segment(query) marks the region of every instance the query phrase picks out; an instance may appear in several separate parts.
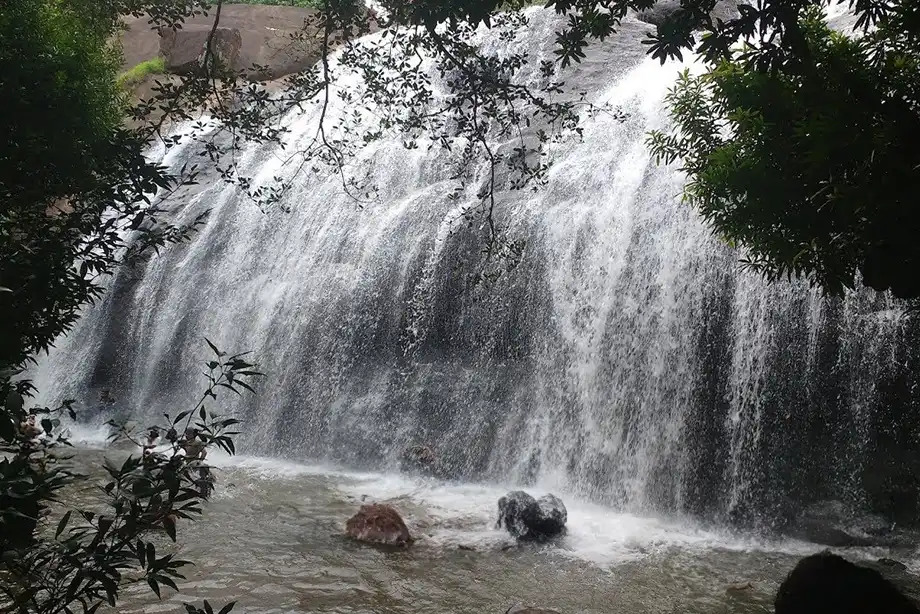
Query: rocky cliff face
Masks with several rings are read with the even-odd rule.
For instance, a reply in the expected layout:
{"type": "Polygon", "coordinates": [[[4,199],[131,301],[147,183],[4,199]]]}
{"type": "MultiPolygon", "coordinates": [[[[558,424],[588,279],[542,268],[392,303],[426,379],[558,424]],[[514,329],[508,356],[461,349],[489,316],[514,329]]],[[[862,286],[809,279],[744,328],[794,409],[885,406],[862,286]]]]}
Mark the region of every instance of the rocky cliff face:
{"type": "MultiPolygon", "coordinates": [[[[305,70],[317,62],[320,54],[320,35],[315,26],[317,12],[312,9],[284,6],[228,4],[222,7],[216,36],[221,44],[222,57],[233,71],[242,71],[250,79],[274,79],[305,70]]],[[[181,73],[187,71],[197,63],[214,22],[213,10],[209,15],[188,19],[180,30],[153,30],[145,17],[126,19],[127,29],[123,37],[124,65],[128,68],[159,55],[165,58],[168,72],[181,73]]]]}

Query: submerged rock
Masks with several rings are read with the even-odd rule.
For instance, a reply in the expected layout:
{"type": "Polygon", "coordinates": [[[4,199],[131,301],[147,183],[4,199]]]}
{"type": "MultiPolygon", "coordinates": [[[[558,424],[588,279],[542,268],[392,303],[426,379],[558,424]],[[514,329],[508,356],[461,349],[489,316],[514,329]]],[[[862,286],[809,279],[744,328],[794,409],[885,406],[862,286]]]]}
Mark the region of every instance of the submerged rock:
{"type": "Polygon", "coordinates": [[[906,571],[907,567],[904,563],[890,558],[883,557],[876,561],[879,565],[898,571],[906,571]]]}
{"type": "Polygon", "coordinates": [[[353,539],[369,543],[397,546],[407,546],[413,541],[405,522],[393,507],[383,504],[362,505],[360,511],[346,522],[346,534],[353,539]]]}
{"type": "Polygon", "coordinates": [[[745,582],[731,585],[726,588],[726,594],[730,596],[740,596],[745,595],[752,591],[755,588],[751,582],[745,582]]]}
{"type": "Polygon", "coordinates": [[[515,606],[511,606],[513,607],[506,611],[506,614],[560,614],[558,611],[533,607],[515,606]]]}
{"type": "MultiPolygon", "coordinates": [[[[640,21],[657,26],[665,25],[670,18],[681,9],[681,3],[677,0],[659,0],[650,8],[638,12],[636,16],[640,21]]],[[[714,5],[710,12],[710,16],[713,20],[720,19],[724,21],[737,18],[739,14],[736,0],[718,0],[714,5]]]]}
{"type": "Polygon", "coordinates": [[[554,537],[564,532],[567,519],[567,511],[562,501],[550,493],[537,500],[524,491],[512,491],[498,500],[498,528],[504,527],[513,537],[526,540],[540,540],[554,537]]]}
{"type": "Polygon", "coordinates": [[[827,546],[839,548],[850,547],[883,546],[892,546],[898,544],[898,536],[894,535],[890,524],[882,517],[852,509],[841,501],[819,501],[806,507],[787,530],[791,536],[827,546]]]}
{"type": "Polygon", "coordinates": [[[781,585],[775,597],[775,614],[919,614],[920,609],[892,583],[876,570],[856,565],[837,555],[826,552],[805,557],[800,561],[781,585]]]}
{"type": "Polygon", "coordinates": [[[451,479],[452,475],[447,466],[430,445],[413,445],[404,449],[400,459],[400,467],[403,472],[415,475],[440,479],[451,479]]]}

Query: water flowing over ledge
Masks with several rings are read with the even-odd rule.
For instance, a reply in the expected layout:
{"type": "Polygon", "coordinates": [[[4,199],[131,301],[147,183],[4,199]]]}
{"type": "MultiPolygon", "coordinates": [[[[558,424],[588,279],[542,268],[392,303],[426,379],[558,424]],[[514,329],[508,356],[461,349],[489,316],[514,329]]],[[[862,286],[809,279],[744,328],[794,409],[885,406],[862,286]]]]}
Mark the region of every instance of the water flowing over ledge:
{"type": "MultiPolygon", "coordinates": [[[[263,212],[233,189],[216,180],[182,196],[174,215],[184,219],[212,207],[211,219],[196,238],[117,276],[106,296],[33,372],[38,386],[48,397],[92,400],[108,388],[125,414],[140,417],[183,409],[197,393],[203,335],[228,350],[250,350],[268,376],[256,395],[231,406],[247,423],[243,448],[256,455],[321,460],[367,469],[393,469],[406,444],[429,442],[460,479],[537,484],[631,513],[691,514],[715,520],[783,526],[799,508],[832,499],[855,511],[893,517],[917,503],[917,420],[917,328],[884,297],[857,292],[841,300],[826,300],[800,282],[769,286],[739,270],[737,254],[718,242],[680,198],[682,179],[673,169],[656,167],[645,146],[646,131],[667,125],[662,100],[677,68],[644,60],[640,22],[627,20],[620,35],[592,52],[567,78],[597,103],[611,103],[630,114],[624,123],[602,114],[585,121],[584,140],[556,146],[548,185],[535,192],[499,190],[500,220],[512,237],[527,240],[523,261],[514,271],[485,287],[469,281],[480,246],[460,213],[475,197],[475,186],[458,202],[451,199],[450,152],[405,148],[397,137],[361,149],[353,167],[367,170],[380,194],[361,209],[343,193],[338,177],[305,175],[285,197],[284,206],[263,212]]],[[[552,16],[536,9],[526,32],[512,43],[486,33],[486,49],[525,48],[537,59],[548,56],[554,25],[552,16]]],[[[253,146],[239,160],[264,185],[284,170],[279,150],[253,146]]],[[[292,142],[313,137],[318,111],[288,115],[292,142]]],[[[191,148],[171,150],[166,162],[179,165],[191,158],[191,148]]]]}

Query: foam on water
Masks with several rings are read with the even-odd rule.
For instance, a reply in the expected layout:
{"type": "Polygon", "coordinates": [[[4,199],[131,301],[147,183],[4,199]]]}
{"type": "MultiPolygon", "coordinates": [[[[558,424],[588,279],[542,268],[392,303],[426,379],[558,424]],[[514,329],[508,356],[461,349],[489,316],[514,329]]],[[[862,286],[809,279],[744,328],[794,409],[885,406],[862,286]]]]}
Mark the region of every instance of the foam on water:
{"type": "MultiPolygon", "coordinates": [[[[495,527],[497,499],[509,491],[522,488],[514,485],[482,484],[447,482],[392,473],[355,472],[313,464],[303,464],[268,458],[216,454],[211,460],[217,467],[238,469],[259,480],[294,480],[308,476],[325,480],[347,500],[389,502],[402,511],[414,532],[420,532],[428,543],[445,547],[468,546],[487,548],[513,543],[507,533],[495,527]]],[[[702,528],[691,521],[638,516],[583,501],[563,491],[555,491],[565,501],[568,512],[568,533],[564,538],[544,548],[547,553],[606,567],[677,549],[700,553],[708,550],[757,551],[805,555],[821,549],[813,543],[789,540],[765,540],[702,528]]],[[[528,488],[536,497],[545,493],[538,488],[528,488]]],[[[864,558],[878,558],[881,554],[867,551],[864,558]]]]}
{"type": "Polygon", "coordinates": [[[69,440],[72,444],[89,449],[104,449],[107,445],[111,430],[108,426],[89,425],[77,423],[66,426],[69,436],[69,440]]]}

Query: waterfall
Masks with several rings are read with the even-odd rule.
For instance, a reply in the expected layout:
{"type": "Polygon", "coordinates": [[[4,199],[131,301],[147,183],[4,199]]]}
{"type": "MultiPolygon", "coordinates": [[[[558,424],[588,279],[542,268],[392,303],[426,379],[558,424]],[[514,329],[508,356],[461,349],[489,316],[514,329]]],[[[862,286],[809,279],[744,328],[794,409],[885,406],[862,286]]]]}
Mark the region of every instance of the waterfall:
{"type": "MultiPolygon", "coordinates": [[[[262,211],[232,187],[213,179],[177,200],[173,214],[183,221],[210,207],[210,219],[195,238],[116,275],[107,294],[32,372],[45,401],[73,397],[92,407],[101,390],[109,389],[123,411],[147,419],[189,407],[201,389],[200,365],[208,355],[203,336],[230,352],[249,350],[266,375],[254,396],[219,401],[244,420],[243,450],[257,455],[315,459],[358,467],[396,468],[399,454],[409,443],[429,443],[461,478],[542,485],[630,511],[778,521],[793,508],[829,498],[893,515],[917,494],[906,467],[920,467],[910,449],[917,433],[916,361],[917,330],[886,296],[860,291],[829,301],[802,281],[769,285],[738,267],[739,254],[719,242],[680,197],[683,178],[672,168],[656,167],[644,143],[648,130],[667,126],[663,98],[678,69],[647,60],[639,42],[648,26],[628,17],[619,36],[591,49],[587,59],[565,77],[597,103],[609,103],[629,113],[625,122],[601,113],[585,120],[583,139],[556,145],[547,185],[535,191],[498,190],[499,220],[510,237],[526,241],[521,264],[492,282],[472,282],[479,241],[461,214],[475,194],[451,200],[450,153],[440,149],[406,149],[395,136],[360,149],[351,166],[367,171],[379,193],[360,207],[343,190],[338,177],[305,173],[285,196],[282,206],[262,211]]],[[[512,43],[485,33],[487,49],[527,48],[535,59],[550,58],[554,16],[532,9],[528,31],[512,43]]],[[[263,186],[284,170],[282,151],[263,145],[246,148],[239,162],[263,186]]],[[[309,139],[316,130],[317,110],[289,114],[290,142],[309,139]]],[[[196,160],[191,145],[169,151],[167,164],[196,160]]]]}

